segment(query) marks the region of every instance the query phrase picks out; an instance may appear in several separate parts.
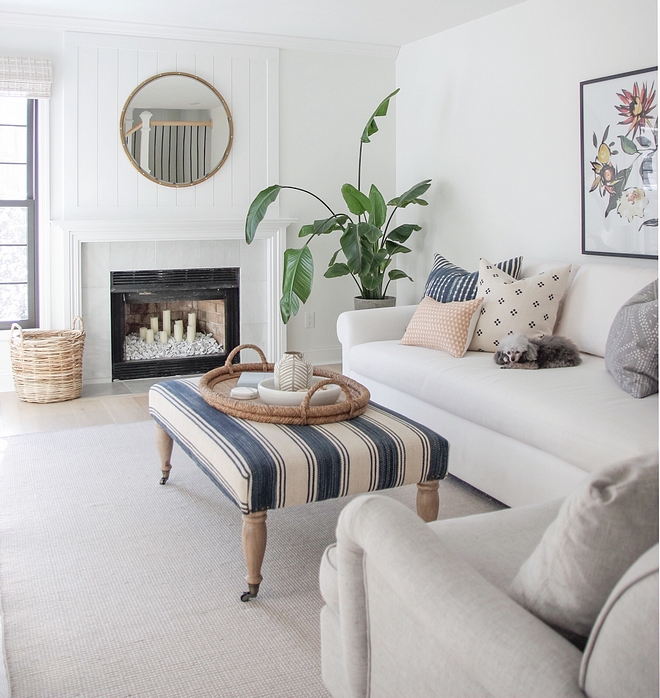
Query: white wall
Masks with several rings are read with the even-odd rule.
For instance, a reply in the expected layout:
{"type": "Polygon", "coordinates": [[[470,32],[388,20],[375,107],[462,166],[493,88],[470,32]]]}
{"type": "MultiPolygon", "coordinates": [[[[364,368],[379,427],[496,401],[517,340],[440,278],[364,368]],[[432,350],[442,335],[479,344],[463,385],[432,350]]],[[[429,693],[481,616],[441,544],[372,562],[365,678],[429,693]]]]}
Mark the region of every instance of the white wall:
{"type": "Polygon", "coordinates": [[[397,83],[402,88],[397,111],[397,179],[400,188],[429,176],[433,179],[428,209],[406,209],[406,218],[421,221],[425,230],[416,247],[416,288],[407,290],[401,301],[417,302],[435,251],[468,268],[477,269],[480,255],[494,261],[521,254],[528,258],[652,266],[656,261],[581,255],[580,189],[579,82],[657,65],[656,2],[652,0],[530,0],[502,11],[403,47],[397,62],[397,83]]]}
{"type": "MultiPolygon", "coordinates": [[[[19,25],[0,27],[0,44],[5,55],[35,55],[53,59],[54,81],[50,112],[50,218],[58,223],[45,234],[42,256],[44,287],[42,309],[52,327],[67,327],[71,312],[71,282],[67,256],[67,226],[86,224],[86,234],[97,226],[104,244],[109,222],[118,221],[120,227],[179,223],[195,225],[204,221],[244,219],[250,199],[263,187],[278,181],[309,187],[339,206],[339,187],[354,178],[359,135],[370,113],[394,85],[395,51],[352,52],[351,47],[324,42],[321,50],[284,49],[186,39],[174,32],[171,38],[102,34],[97,25],[84,32],[19,25]],[[180,70],[198,74],[216,84],[228,102],[234,119],[235,137],[229,160],[214,179],[192,188],[178,190],[157,185],[140,176],[128,161],[119,142],[118,127],[121,108],[130,91],[149,75],[168,70],[180,70]]],[[[316,328],[301,331],[302,314],[289,326],[289,346],[311,353],[312,361],[340,361],[340,350],[335,331],[336,315],[352,306],[350,286],[344,280],[326,281],[321,276],[337,240],[316,245],[319,272],[310,306],[316,313],[316,328]]],[[[367,169],[378,173],[385,195],[393,191],[395,122],[392,116],[367,159],[367,169]]],[[[284,212],[273,206],[268,217],[314,218],[320,213],[301,198],[283,198],[284,212]]],[[[0,334],[0,390],[12,390],[7,331],[0,334]]],[[[296,244],[298,226],[292,226],[290,244],[296,244]]]]}
{"type": "MultiPolygon", "coordinates": [[[[356,184],[359,142],[364,127],[381,100],[395,89],[395,58],[302,51],[282,50],[280,58],[280,183],[304,188],[315,193],[337,211],[347,211],[339,190],[345,182],[356,184]]],[[[340,362],[341,354],[335,327],[338,314],[352,308],[357,289],[350,276],[326,280],[323,276],[333,252],[339,248],[339,233],[314,238],[310,246],[314,257],[315,271],[313,290],[308,301],[288,324],[288,347],[302,352],[314,363],[340,362]],[[304,328],[305,312],[315,313],[315,329],[304,328]]],[[[391,103],[389,115],[378,120],[380,130],[364,148],[362,189],[366,192],[373,181],[388,200],[395,196],[395,119],[396,103],[391,103]]],[[[300,226],[326,216],[326,208],[307,195],[299,192],[285,191],[281,195],[281,215],[286,218],[298,218],[298,224],[289,227],[287,247],[301,247],[305,240],[297,237],[300,226]]]]}

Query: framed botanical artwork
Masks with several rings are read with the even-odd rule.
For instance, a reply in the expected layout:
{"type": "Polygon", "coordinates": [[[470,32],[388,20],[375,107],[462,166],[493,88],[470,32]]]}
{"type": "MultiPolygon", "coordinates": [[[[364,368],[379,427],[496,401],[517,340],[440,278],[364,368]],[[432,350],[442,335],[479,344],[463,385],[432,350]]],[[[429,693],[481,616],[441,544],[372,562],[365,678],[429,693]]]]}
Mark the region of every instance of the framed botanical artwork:
{"type": "Polygon", "coordinates": [[[658,146],[657,67],[581,82],[582,243],[583,254],[645,258],[658,258],[658,146]]]}

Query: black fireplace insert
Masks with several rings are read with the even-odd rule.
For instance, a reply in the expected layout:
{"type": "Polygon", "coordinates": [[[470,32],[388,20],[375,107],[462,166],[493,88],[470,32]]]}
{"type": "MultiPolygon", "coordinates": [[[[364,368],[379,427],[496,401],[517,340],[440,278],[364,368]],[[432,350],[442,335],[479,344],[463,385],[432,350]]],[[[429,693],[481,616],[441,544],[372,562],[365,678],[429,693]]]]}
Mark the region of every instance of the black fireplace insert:
{"type": "Polygon", "coordinates": [[[111,316],[112,380],[162,377],[203,373],[224,364],[229,353],[240,343],[239,289],[240,268],[206,268],[126,271],[111,271],[111,316]]]}

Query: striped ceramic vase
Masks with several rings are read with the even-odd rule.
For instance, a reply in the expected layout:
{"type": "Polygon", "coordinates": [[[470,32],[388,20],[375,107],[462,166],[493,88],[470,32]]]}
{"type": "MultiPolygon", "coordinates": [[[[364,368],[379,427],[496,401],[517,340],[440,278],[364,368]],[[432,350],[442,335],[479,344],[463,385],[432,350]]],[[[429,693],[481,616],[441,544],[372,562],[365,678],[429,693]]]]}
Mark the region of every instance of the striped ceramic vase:
{"type": "Polygon", "coordinates": [[[274,371],[274,380],[275,388],[284,391],[295,391],[308,389],[312,384],[313,369],[312,365],[306,361],[303,354],[299,352],[290,351],[284,353],[283,357],[275,364],[274,371]]]}

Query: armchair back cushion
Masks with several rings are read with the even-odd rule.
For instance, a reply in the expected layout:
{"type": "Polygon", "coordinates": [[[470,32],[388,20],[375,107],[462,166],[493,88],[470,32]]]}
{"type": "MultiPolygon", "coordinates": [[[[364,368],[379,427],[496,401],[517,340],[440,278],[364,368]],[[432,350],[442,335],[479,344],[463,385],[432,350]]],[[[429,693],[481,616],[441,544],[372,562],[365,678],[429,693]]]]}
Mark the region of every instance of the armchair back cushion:
{"type": "Polygon", "coordinates": [[[658,542],[658,455],[614,465],[596,473],[587,479],[566,498],[555,521],[549,526],[536,549],[521,567],[512,583],[510,593],[512,597],[535,615],[552,625],[585,637],[589,635],[599,612],[622,575],[641,554],[658,542]]]}
{"type": "Polygon", "coordinates": [[[623,576],[610,595],[599,615],[586,647],[581,665],[579,681],[580,688],[589,696],[595,698],[616,698],[620,696],[657,696],[659,667],[657,646],[659,602],[658,547],[657,543],[642,555],[623,576]]]}

